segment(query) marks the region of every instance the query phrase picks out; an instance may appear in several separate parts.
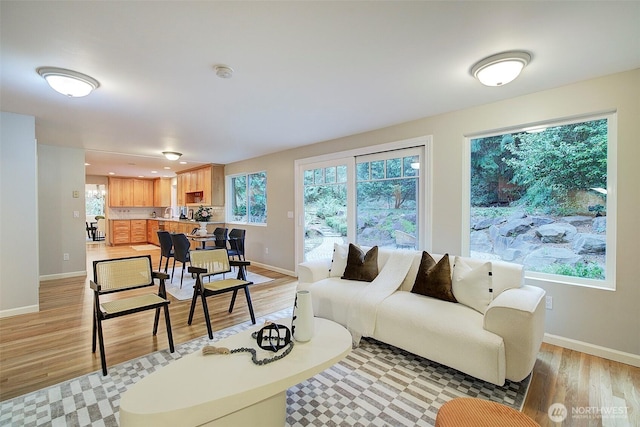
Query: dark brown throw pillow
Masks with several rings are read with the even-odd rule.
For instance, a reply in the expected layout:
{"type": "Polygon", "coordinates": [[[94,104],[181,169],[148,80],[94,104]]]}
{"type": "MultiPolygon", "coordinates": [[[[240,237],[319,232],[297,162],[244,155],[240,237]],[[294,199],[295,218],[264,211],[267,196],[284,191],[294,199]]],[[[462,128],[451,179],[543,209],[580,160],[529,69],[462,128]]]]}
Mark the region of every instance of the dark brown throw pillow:
{"type": "Polygon", "coordinates": [[[341,278],[348,280],[353,280],[371,282],[378,276],[378,267],[377,262],[378,250],[377,246],[372,247],[366,254],[357,246],[353,244],[349,244],[349,248],[347,260],[347,265],[341,278]]]}
{"type": "Polygon", "coordinates": [[[448,254],[445,254],[437,264],[430,254],[424,251],[422,255],[421,262],[417,273],[415,282],[411,292],[451,302],[458,303],[452,291],[452,280],[451,271],[448,254]]]}

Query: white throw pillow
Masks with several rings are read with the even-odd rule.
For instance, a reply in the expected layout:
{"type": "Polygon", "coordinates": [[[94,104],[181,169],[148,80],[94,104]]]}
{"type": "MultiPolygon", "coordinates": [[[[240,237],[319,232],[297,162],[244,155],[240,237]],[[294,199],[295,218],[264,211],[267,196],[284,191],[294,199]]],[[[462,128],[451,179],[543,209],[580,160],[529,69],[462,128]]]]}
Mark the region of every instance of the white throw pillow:
{"type": "Polygon", "coordinates": [[[347,264],[348,252],[349,244],[342,244],[334,243],[334,248],[332,260],[330,268],[329,277],[341,277],[344,273],[347,264]]]}
{"type": "Polygon", "coordinates": [[[458,302],[467,306],[483,314],[492,300],[492,266],[491,262],[484,263],[480,266],[473,269],[459,257],[456,257],[453,270],[452,289],[454,295],[458,302]]]}

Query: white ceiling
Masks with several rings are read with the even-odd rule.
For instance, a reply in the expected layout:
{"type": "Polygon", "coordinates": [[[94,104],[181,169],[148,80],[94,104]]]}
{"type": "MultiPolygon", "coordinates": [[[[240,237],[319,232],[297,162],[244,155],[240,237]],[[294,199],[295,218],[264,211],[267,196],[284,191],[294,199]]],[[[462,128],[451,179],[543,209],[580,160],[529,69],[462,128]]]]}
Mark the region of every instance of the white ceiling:
{"type": "Polygon", "coordinates": [[[89,149],[87,173],[103,175],[112,170],[124,176],[150,175],[150,167],[164,175],[162,167],[171,163],[173,170],[187,167],[161,160],[161,150],[181,151],[186,162],[229,163],[315,142],[327,140],[640,67],[640,1],[541,2],[423,1],[406,2],[322,1],[260,2],[168,1],[41,2],[1,0],[0,5],[1,110],[35,116],[38,143],[89,149]],[[516,49],[529,51],[534,59],[512,84],[496,88],[483,87],[468,74],[472,64],[494,53],[516,49]],[[98,90],[84,98],[70,99],[53,91],[35,71],[40,65],[67,68],[93,76],[102,84],[98,90]],[[219,79],[212,68],[217,64],[226,64],[236,71],[231,79],[219,79]]]}

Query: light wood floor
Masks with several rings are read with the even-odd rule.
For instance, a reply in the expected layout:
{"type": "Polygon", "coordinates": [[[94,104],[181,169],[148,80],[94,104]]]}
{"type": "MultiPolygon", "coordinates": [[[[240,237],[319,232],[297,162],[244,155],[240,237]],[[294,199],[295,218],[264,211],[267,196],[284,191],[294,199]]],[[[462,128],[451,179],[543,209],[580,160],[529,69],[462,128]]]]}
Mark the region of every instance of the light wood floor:
{"type": "MultiPolygon", "coordinates": [[[[40,289],[40,312],[0,319],[0,400],[5,400],[100,369],[100,355],[91,353],[92,299],[87,277],[42,282],[40,289]]],[[[562,426],[582,426],[619,425],[640,426],[640,369],[627,365],[550,345],[543,344],[534,368],[532,380],[523,411],[543,426],[557,426],[548,418],[547,409],[554,403],[564,403],[570,414],[562,426]],[[572,408],[626,408],[629,419],[598,417],[576,419],[571,416],[572,408]]],[[[157,337],[153,337],[151,333],[153,315],[148,312],[106,321],[105,339],[108,365],[114,365],[151,352],[168,347],[164,324],[161,320],[157,337]]],[[[252,286],[251,293],[256,317],[263,316],[292,306],[296,285],[295,278],[252,266],[249,270],[275,279],[271,282],[252,286]]],[[[191,327],[186,324],[190,301],[179,301],[171,298],[170,310],[174,340],[177,345],[207,333],[201,307],[198,306],[191,327]]],[[[243,296],[239,294],[233,314],[227,313],[230,295],[221,295],[208,298],[214,332],[248,320],[249,315],[243,296]]],[[[92,260],[151,253],[154,267],[159,261],[159,250],[140,252],[128,247],[107,247],[103,244],[87,245],[87,271],[92,273],[92,260]]]]}

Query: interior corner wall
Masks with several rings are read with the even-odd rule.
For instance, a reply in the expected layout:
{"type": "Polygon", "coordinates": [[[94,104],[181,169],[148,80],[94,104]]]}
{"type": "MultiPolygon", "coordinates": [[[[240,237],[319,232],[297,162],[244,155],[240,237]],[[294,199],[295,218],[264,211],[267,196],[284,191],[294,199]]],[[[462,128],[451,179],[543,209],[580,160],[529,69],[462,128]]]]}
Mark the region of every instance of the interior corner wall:
{"type": "MultiPolygon", "coordinates": [[[[545,121],[616,110],[618,117],[618,140],[616,266],[616,291],[610,291],[549,282],[535,283],[553,297],[553,309],[546,312],[546,333],[635,355],[640,355],[640,311],[637,306],[640,300],[637,259],[640,248],[640,189],[640,169],[637,164],[640,157],[640,119],[640,69],[629,71],[462,110],[425,118],[373,131],[310,145],[226,165],[225,175],[265,170],[267,175],[268,226],[247,226],[246,256],[250,261],[287,270],[295,271],[295,221],[287,216],[287,211],[294,211],[294,160],[428,135],[433,137],[432,203],[433,209],[432,251],[439,253],[459,254],[462,248],[463,174],[464,136],[545,121]]],[[[493,91],[501,88],[486,88],[493,91]]]]}
{"type": "Polygon", "coordinates": [[[70,148],[38,144],[38,161],[39,189],[38,193],[40,230],[39,241],[40,278],[44,280],[86,275],[85,176],[85,154],[83,149],[70,148]],[[70,259],[64,260],[64,254],[68,254],[70,259]],[[78,217],[73,216],[77,211],[78,217]]]}
{"type": "Polygon", "coordinates": [[[0,117],[0,317],[4,317],[38,311],[39,305],[38,243],[37,164],[37,156],[35,134],[35,118],[30,116],[1,112],[0,117]]]}

